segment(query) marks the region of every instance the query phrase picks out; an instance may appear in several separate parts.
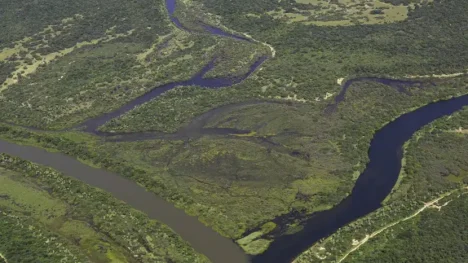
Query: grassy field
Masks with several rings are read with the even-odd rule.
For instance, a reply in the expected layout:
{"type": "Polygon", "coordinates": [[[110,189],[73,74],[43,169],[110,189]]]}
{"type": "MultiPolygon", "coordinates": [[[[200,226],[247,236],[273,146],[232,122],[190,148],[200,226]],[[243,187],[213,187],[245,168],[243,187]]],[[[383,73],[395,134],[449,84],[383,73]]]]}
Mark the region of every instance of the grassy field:
{"type": "Polygon", "coordinates": [[[290,23],[299,22],[307,25],[330,26],[347,26],[359,24],[378,24],[393,23],[403,21],[407,19],[409,10],[414,9],[416,5],[428,1],[414,1],[406,5],[402,4],[394,5],[386,1],[378,0],[360,0],[356,1],[346,0],[329,1],[321,0],[296,0],[297,6],[287,11],[283,9],[268,12],[273,18],[290,23]]]}

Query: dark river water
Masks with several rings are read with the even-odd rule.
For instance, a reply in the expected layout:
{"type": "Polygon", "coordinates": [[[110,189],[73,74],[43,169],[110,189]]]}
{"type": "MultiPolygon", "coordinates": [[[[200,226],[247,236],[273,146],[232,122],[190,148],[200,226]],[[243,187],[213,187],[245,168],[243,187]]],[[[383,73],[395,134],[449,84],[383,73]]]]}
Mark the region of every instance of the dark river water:
{"type": "Polygon", "coordinates": [[[251,65],[247,73],[243,75],[235,77],[217,78],[204,78],[204,75],[214,67],[214,60],[204,67],[201,71],[191,78],[189,80],[169,83],[165,85],[154,88],[142,95],[113,111],[88,120],[78,126],[80,127],[84,127],[84,131],[92,133],[96,133],[97,129],[112,119],[119,117],[137,107],[160,96],[164,93],[179,86],[189,86],[193,85],[200,86],[204,88],[217,89],[234,85],[241,82],[247,78],[257,69],[261,66],[261,64],[269,57],[261,57],[251,65]]]}
{"type": "Polygon", "coordinates": [[[454,99],[435,102],[403,115],[391,122],[375,133],[369,149],[369,161],[364,172],[359,177],[351,194],[339,204],[331,209],[313,214],[306,222],[303,230],[295,234],[278,237],[264,254],[256,256],[251,260],[255,263],[267,263],[274,262],[283,263],[290,262],[301,253],[319,240],[332,234],[340,228],[355,220],[372,212],[381,207],[381,203],[391,191],[397,180],[400,172],[404,143],[410,139],[415,132],[436,119],[453,113],[468,105],[468,94],[454,99]]]}
{"type": "MultiPolygon", "coordinates": [[[[370,162],[357,181],[351,195],[332,209],[314,214],[306,222],[302,231],[292,235],[280,236],[274,241],[266,252],[250,259],[256,263],[284,263],[289,262],[320,239],[328,236],[347,224],[381,207],[381,203],[391,191],[397,180],[401,168],[402,146],[416,131],[432,121],[461,109],[464,105],[468,105],[468,95],[429,104],[414,111],[403,115],[376,132],[369,149],[370,162]]],[[[170,227],[199,252],[204,254],[214,263],[247,263],[249,259],[234,242],[221,236],[210,228],[199,222],[196,217],[192,217],[131,181],[110,172],[90,167],[68,156],[58,153],[51,153],[35,147],[18,145],[0,140],[0,152],[12,155],[56,169],[69,176],[109,192],[119,199],[170,227]]],[[[165,92],[178,86],[196,85],[208,88],[217,88],[226,87],[239,83],[251,75],[269,57],[262,57],[254,63],[246,74],[237,77],[205,79],[204,75],[214,67],[214,61],[205,66],[201,71],[189,80],[167,84],[154,89],[111,112],[86,121],[80,125],[85,131],[101,136],[108,136],[109,134],[98,132],[98,128],[110,120],[126,113],[135,107],[154,99],[165,92]]],[[[149,138],[162,138],[166,136],[188,136],[195,130],[201,134],[209,134],[215,130],[203,129],[206,118],[220,110],[214,110],[195,120],[192,125],[174,135],[154,134],[134,134],[126,139],[135,140],[149,138]]],[[[359,78],[345,82],[341,93],[335,98],[336,102],[333,107],[343,99],[346,92],[352,83],[363,80],[379,82],[396,88],[403,92],[402,85],[418,85],[418,82],[377,78],[359,78]]],[[[204,24],[200,25],[209,33],[242,41],[250,41],[204,24]]],[[[175,0],[166,0],[170,18],[181,29],[187,30],[173,15],[175,8],[175,0]]],[[[224,130],[222,134],[231,132],[231,130],[224,130]]]]}
{"type": "MultiPolygon", "coordinates": [[[[371,142],[369,153],[370,161],[365,170],[358,179],[351,195],[332,209],[314,214],[305,224],[303,230],[295,234],[278,237],[265,253],[252,258],[252,262],[277,263],[291,262],[298,255],[320,239],[328,236],[347,224],[381,207],[381,203],[391,191],[398,178],[401,167],[401,161],[403,152],[402,146],[418,130],[425,125],[441,117],[459,110],[464,106],[468,105],[468,95],[432,103],[404,115],[389,123],[376,133],[371,142]]],[[[58,153],[53,153],[31,146],[23,146],[0,140],[0,152],[5,153],[53,168],[81,181],[109,192],[119,199],[170,227],[199,252],[204,254],[214,263],[237,263],[248,262],[248,258],[234,242],[221,236],[210,228],[199,222],[196,217],[192,217],[131,181],[110,172],[88,166],[68,156],[58,153]]]]}
{"type": "MultiPolygon", "coordinates": [[[[80,127],[84,127],[84,131],[99,135],[97,128],[103,125],[110,120],[118,117],[141,105],[158,97],[164,93],[179,86],[189,86],[193,85],[211,89],[217,89],[238,84],[247,78],[263,64],[268,58],[266,55],[258,59],[251,65],[247,73],[243,75],[232,77],[204,78],[205,74],[214,68],[215,64],[215,58],[203,68],[198,73],[188,80],[169,83],[152,89],[146,93],[140,96],[117,109],[113,111],[88,120],[78,126],[80,127]]],[[[208,25],[202,24],[201,26],[210,34],[234,39],[242,41],[250,41],[249,39],[231,34],[220,29],[208,25]]],[[[190,31],[183,26],[177,18],[173,16],[176,6],[176,0],[166,0],[166,6],[171,20],[179,29],[190,31]]]]}
{"type": "Polygon", "coordinates": [[[337,108],[338,104],[344,100],[345,100],[345,96],[352,84],[363,81],[367,81],[374,82],[386,85],[394,88],[398,91],[406,94],[411,95],[406,88],[416,86],[421,87],[425,84],[429,84],[416,80],[402,80],[385,78],[373,77],[357,77],[359,78],[350,79],[345,82],[342,86],[340,93],[335,97],[334,102],[327,107],[326,112],[331,113],[329,112],[334,112],[337,108]]]}

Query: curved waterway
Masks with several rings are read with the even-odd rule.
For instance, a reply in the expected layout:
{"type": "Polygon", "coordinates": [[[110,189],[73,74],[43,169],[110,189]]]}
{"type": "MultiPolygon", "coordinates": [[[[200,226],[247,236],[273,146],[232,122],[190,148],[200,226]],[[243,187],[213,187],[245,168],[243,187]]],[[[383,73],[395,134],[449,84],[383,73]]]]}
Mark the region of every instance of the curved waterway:
{"type": "Polygon", "coordinates": [[[334,102],[328,106],[325,110],[325,112],[330,113],[336,111],[338,104],[345,100],[345,95],[353,83],[364,81],[368,81],[382,84],[391,87],[395,89],[399,92],[405,93],[407,95],[412,95],[407,89],[407,87],[412,87],[416,86],[421,88],[426,83],[421,81],[415,80],[402,80],[386,78],[372,77],[356,77],[358,78],[349,79],[341,86],[341,90],[339,94],[335,97],[334,102]]]}
{"type": "Polygon", "coordinates": [[[149,217],[165,224],[171,228],[193,247],[196,251],[205,255],[214,263],[237,263],[248,262],[247,256],[243,252],[234,242],[220,235],[209,227],[204,225],[195,217],[190,216],[186,214],[181,210],[176,208],[170,203],[145,190],[145,189],[134,182],[113,173],[100,169],[91,167],[84,164],[69,156],[58,153],[51,153],[37,147],[17,145],[6,141],[0,140],[0,152],[15,156],[36,163],[53,168],[67,175],[90,185],[106,191],[136,209],[146,213],[149,217]]]}
{"type": "Polygon", "coordinates": [[[364,171],[359,177],[350,195],[336,206],[326,211],[314,213],[303,225],[303,230],[295,234],[281,236],[275,239],[265,253],[254,257],[252,263],[283,263],[290,262],[301,253],[309,248],[321,239],[329,236],[345,225],[380,208],[383,200],[389,195],[397,180],[401,169],[401,162],[403,155],[403,146],[413,135],[417,131],[434,120],[453,113],[468,105],[468,94],[457,98],[431,103],[416,110],[403,115],[391,122],[375,133],[369,148],[369,162],[364,171]]]}
{"type": "MultiPolygon", "coordinates": [[[[402,146],[420,128],[436,119],[459,110],[468,104],[468,95],[460,97],[429,104],[414,111],[401,116],[374,134],[369,151],[369,162],[365,170],[359,177],[351,194],[339,204],[330,210],[315,213],[305,221],[303,230],[292,235],[279,236],[263,254],[250,258],[254,263],[288,263],[320,239],[328,236],[347,224],[378,209],[397,181],[400,170],[403,153],[402,146]]],[[[213,263],[241,263],[250,261],[242,250],[232,241],[221,236],[215,231],[199,222],[196,217],[192,217],[131,181],[110,172],[90,167],[68,156],[58,153],[51,153],[36,147],[18,145],[0,140],[0,152],[5,153],[54,168],[67,175],[109,192],[119,199],[170,227],[200,253],[205,254],[213,263]]],[[[138,106],[156,98],[165,92],[178,86],[196,85],[208,88],[217,88],[226,87],[239,83],[251,75],[268,57],[262,57],[252,65],[247,73],[238,77],[205,79],[204,75],[214,67],[214,60],[189,80],[171,83],[156,88],[113,111],[89,120],[80,125],[86,131],[102,137],[116,136],[115,141],[130,141],[160,138],[166,139],[198,136],[208,134],[225,134],[248,132],[229,129],[210,129],[204,128],[207,119],[211,116],[240,106],[224,106],[206,113],[193,121],[189,126],[174,134],[152,133],[114,134],[99,132],[98,128],[110,120],[118,117],[138,106]]],[[[333,111],[344,98],[346,92],[353,82],[370,81],[377,82],[397,88],[400,92],[405,92],[404,86],[421,85],[421,82],[367,77],[348,80],[343,86],[341,92],[329,108],[333,111]]],[[[217,28],[202,24],[200,26],[212,34],[244,41],[252,41],[246,38],[234,35],[217,28]]],[[[175,0],[165,0],[170,18],[177,27],[192,32],[183,26],[173,15],[175,8],[175,0]]]]}
{"type": "MultiPolygon", "coordinates": [[[[100,135],[97,129],[112,119],[117,118],[130,111],[136,107],[148,102],[160,96],[164,93],[179,86],[190,86],[194,85],[210,89],[217,89],[238,84],[245,80],[263,64],[268,58],[267,56],[262,56],[253,63],[245,74],[239,76],[231,77],[204,78],[205,74],[214,68],[215,64],[215,58],[210,62],[191,78],[188,80],[169,83],[152,89],[146,93],[142,95],[113,111],[88,120],[78,126],[78,127],[83,128],[85,132],[93,133],[97,135],[100,135]]],[[[246,41],[251,42],[251,40],[247,38],[231,34],[221,29],[204,24],[200,24],[207,32],[213,35],[230,38],[241,41],[246,41]]],[[[183,26],[179,20],[174,15],[176,7],[176,0],[166,0],[166,5],[171,21],[180,29],[190,32],[192,31],[183,26]]]]}
{"type": "MultiPolygon", "coordinates": [[[[0,153],[6,153],[33,162],[50,167],[90,185],[104,190],[133,207],[145,213],[151,218],[167,225],[188,242],[196,251],[205,255],[214,263],[241,263],[249,261],[247,256],[237,244],[204,225],[195,217],[190,216],[170,203],[147,191],[136,183],[111,172],[87,166],[71,157],[60,153],[52,153],[36,147],[19,145],[6,141],[0,140],[0,153]]],[[[88,120],[78,126],[85,132],[92,133],[102,137],[115,136],[120,137],[115,141],[131,141],[145,139],[153,139],[159,136],[166,138],[171,136],[177,138],[192,137],[199,133],[208,134],[217,134],[244,133],[233,129],[207,129],[200,125],[204,123],[206,119],[217,112],[231,109],[241,105],[227,106],[210,111],[194,121],[189,128],[172,135],[151,133],[145,134],[141,133],[129,134],[111,134],[100,132],[96,129],[110,120],[118,117],[141,105],[158,97],[167,91],[179,86],[197,85],[202,87],[216,89],[237,84],[249,77],[268,57],[260,57],[260,58],[251,65],[247,73],[236,77],[216,78],[204,78],[205,74],[215,66],[215,58],[198,73],[188,80],[170,83],[155,88],[113,111],[88,120]]],[[[217,28],[206,25],[201,25],[205,30],[212,34],[244,41],[251,41],[246,38],[233,35],[217,28]]],[[[174,24],[181,29],[192,32],[182,25],[178,19],[173,16],[175,9],[175,0],[166,0],[169,16],[174,24]]],[[[42,131],[31,127],[30,130],[42,131]]]]}
{"type": "MultiPolygon", "coordinates": [[[[371,142],[369,153],[370,161],[365,170],[359,177],[351,194],[339,204],[333,208],[322,212],[314,213],[303,225],[303,230],[292,235],[279,236],[263,254],[250,258],[253,263],[287,263],[321,239],[333,234],[335,231],[353,221],[370,213],[381,207],[381,203],[391,191],[397,181],[401,166],[401,162],[403,155],[403,144],[410,139],[415,132],[430,122],[459,110],[468,105],[468,94],[460,97],[429,104],[409,113],[403,115],[386,125],[375,134],[371,142]]],[[[213,263],[240,263],[250,261],[239,247],[232,241],[221,236],[213,230],[199,222],[196,217],[189,216],[166,201],[147,191],[142,187],[129,180],[110,172],[88,166],[66,155],[58,153],[51,153],[37,147],[17,145],[0,139],[0,152],[5,153],[53,168],[71,177],[109,192],[122,201],[145,213],[151,218],[168,225],[195,249],[209,258],[213,263]]],[[[236,109],[239,105],[233,105],[220,108],[199,117],[200,123],[195,121],[193,125],[199,125],[220,111],[236,109]]],[[[246,103],[239,106],[245,106],[251,103],[246,103]]]]}
{"type": "Polygon", "coordinates": [[[256,62],[251,65],[249,71],[243,75],[235,77],[217,78],[203,78],[204,75],[214,67],[214,60],[207,65],[198,73],[189,80],[169,83],[165,85],[157,87],[142,95],[113,111],[88,120],[78,126],[80,127],[84,127],[84,131],[97,134],[97,129],[112,119],[117,118],[139,106],[152,100],[160,96],[164,93],[179,86],[186,86],[195,85],[210,89],[217,89],[234,85],[240,83],[251,75],[268,57],[260,57],[256,62]]]}

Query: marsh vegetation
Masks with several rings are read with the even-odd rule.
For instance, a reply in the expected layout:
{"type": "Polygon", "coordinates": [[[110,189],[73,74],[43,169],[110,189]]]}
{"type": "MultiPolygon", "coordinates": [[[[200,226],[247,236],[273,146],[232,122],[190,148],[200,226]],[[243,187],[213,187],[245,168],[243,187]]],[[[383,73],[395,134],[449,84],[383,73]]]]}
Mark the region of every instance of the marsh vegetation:
{"type": "MultiPolygon", "coordinates": [[[[15,29],[12,34],[0,33],[0,82],[4,83],[0,90],[0,121],[61,132],[39,132],[3,124],[0,128],[0,136],[9,140],[64,152],[90,164],[116,172],[139,183],[152,192],[173,203],[223,235],[236,240],[249,254],[258,254],[265,250],[275,237],[301,231],[302,223],[314,212],[329,209],[346,197],[368,161],[367,151],[374,132],[402,114],[434,101],[468,93],[467,77],[457,72],[466,72],[468,61],[464,33],[467,29],[466,1],[286,1],[222,1],[202,0],[181,2],[175,14],[188,32],[172,26],[162,1],[123,2],[116,0],[95,2],[84,0],[74,2],[28,1],[23,5],[10,1],[0,26],[15,29]],[[176,88],[107,123],[99,129],[108,132],[175,132],[183,128],[196,117],[219,106],[258,100],[278,103],[254,104],[214,116],[204,127],[251,131],[242,135],[213,136],[202,134],[196,137],[116,143],[77,131],[63,131],[91,118],[113,110],[156,87],[169,83],[188,79],[215,58],[214,67],[205,77],[236,77],[245,74],[252,63],[264,55],[270,58],[244,81],[229,88],[210,90],[195,86],[176,88]],[[336,82],[363,76],[399,78],[449,73],[449,78],[424,77],[418,85],[387,85],[367,80],[354,82],[333,113],[326,110],[343,87],[336,82]],[[212,25],[239,36],[249,35],[248,41],[209,35],[203,28],[203,24],[212,25]],[[281,225],[272,222],[286,213],[301,215],[281,225]],[[31,21],[21,21],[15,12],[30,17],[31,21]]],[[[56,214],[26,208],[12,211],[14,203],[0,199],[17,220],[5,224],[32,224],[23,214],[38,213],[36,227],[55,237],[68,248],[69,257],[96,258],[104,260],[195,262],[205,261],[163,225],[149,221],[139,214],[125,225],[117,222],[120,231],[110,230],[108,223],[85,215],[95,213],[103,216],[129,213],[126,206],[101,193],[79,200],[48,180],[22,175],[45,169],[15,159],[1,179],[21,193],[34,186],[38,190],[29,192],[64,209],[56,214]],[[77,233],[70,230],[68,224],[84,231],[77,233]],[[77,236],[86,236],[88,241],[75,240],[77,236]],[[138,231],[131,231],[136,225],[145,227],[138,231]],[[153,233],[149,240],[141,234],[153,233]]],[[[362,239],[363,235],[417,209],[422,201],[466,183],[463,144],[466,116],[462,112],[459,118],[437,122],[450,127],[447,132],[420,134],[408,144],[404,173],[385,208],[344,228],[329,240],[324,253],[314,254],[331,259],[348,250],[353,239],[362,239]],[[447,150],[444,145],[457,145],[447,150]]],[[[71,180],[71,191],[96,191],[71,180]]],[[[35,238],[31,232],[12,232],[7,235],[35,238]]],[[[48,255],[45,247],[38,245],[38,255],[48,255]]],[[[0,251],[8,257],[11,246],[0,251]]],[[[62,176],[46,169],[56,179],[62,176]]],[[[395,244],[399,249],[408,239],[395,244]]],[[[312,260],[307,253],[303,261],[312,260]]],[[[23,202],[32,202],[35,196],[23,202]]]]}

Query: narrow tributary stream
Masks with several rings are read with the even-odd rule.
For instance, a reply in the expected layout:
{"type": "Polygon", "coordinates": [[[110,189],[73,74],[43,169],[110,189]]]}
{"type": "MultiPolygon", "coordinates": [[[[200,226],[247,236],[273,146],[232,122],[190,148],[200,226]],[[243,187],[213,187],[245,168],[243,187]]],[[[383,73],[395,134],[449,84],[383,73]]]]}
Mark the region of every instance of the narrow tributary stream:
{"type": "MultiPolygon", "coordinates": [[[[468,94],[457,98],[432,103],[404,115],[386,125],[374,135],[369,151],[370,162],[357,181],[351,195],[332,209],[314,214],[307,220],[302,231],[292,235],[278,236],[266,252],[252,258],[252,262],[277,263],[289,262],[320,239],[328,236],[341,227],[379,208],[381,203],[390,192],[397,180],[401,168],[402,146],[414,133],[425,125],[443,116],[451,114],[468,104],[468,94]]],[[[0,153],[5,153],[53,168],[81,181],[109,192],[119,199],[170,227],[199,252],[205,254],[213,263],[242,263],[250,260],[233,241],[223,237],[213,230],[199,222],[196,217],[189,216],[166,201],[147,191],[136,183],[110,172],[88,166],[64,154],[48,152],[42,149],[30,146],[23,146],[0,140],[0,153]]],[[[213,68],[213,62],[208,65],[190,80],[172,83],[154,89],[111,112],[86,121],[81,126],[85,131],[101,136],[108,136],[108,134],[99,133],[97,129],[111,119],[121,116],[135,107],[154,99],[176,86],[195,85],[210,88],[226,87],[239,83],[248,77],[264,63],[268,57],[262,57],[250,67],[249,72],[236,78],[203,79],[204,74],[213,68]]],[[[353,82],[364,80],[378,82],[390,85],[394,83],[405,85],[406,81],[375,78],[347,80],[341,93],[336,99],[337,103],[342,100],[347,89],[353,82]]],[[[248,40],[206,25],[202,27],[210,33],[243,41],[248,40]]],[[[166,0],[170,18],[179,28],[185,29],[173,15],[175,8],[175,0],[166,0]]],[[[144,135],[132,134],[130,140],[146,139],[144,135]]]]}

